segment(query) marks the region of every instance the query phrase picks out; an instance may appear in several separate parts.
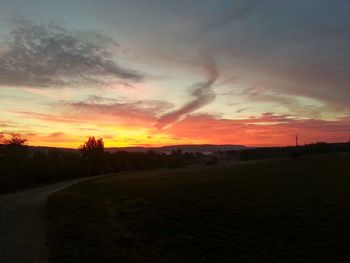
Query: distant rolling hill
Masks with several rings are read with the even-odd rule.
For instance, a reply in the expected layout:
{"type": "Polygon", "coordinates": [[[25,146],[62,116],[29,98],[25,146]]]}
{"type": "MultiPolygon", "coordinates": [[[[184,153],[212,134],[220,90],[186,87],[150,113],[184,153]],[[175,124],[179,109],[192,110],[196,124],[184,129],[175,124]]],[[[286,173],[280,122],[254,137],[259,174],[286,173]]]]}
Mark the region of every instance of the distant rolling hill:
{"type": "Polygon", "coordinates": [[[180,149],[184,152],[196,152],[209,153],[218,151],[222,151],[239,150],[247,149],[247,147],[242,145],[220,145],[204,144],[202,145],[174,145],[170,146],[154,147],[118,147],[106,148],[106,151],[113,152],[123,151],[134,152],[146,152],[150,150],[157,151],[155,152],[169,153],[174,150],[180,149]]]}
{"type": "MultiPolygon", "coordinates": [[[[180,149],[184,152],[195,152],[210,153],[218,151],[224,151],[239,150],[248,149],[248,147],[241,145],[222,145],[205,144],[201,145],[177,145],[157,147],[114,147],[106,148],[105,150],[112,153],[121,151],[132,152],[146,152],[152,150],[157,152],[166,153],[170,153],[174,150],[180,149]]],[[[36,150],[42,152],[47,152],[50,150],[56,150],[68,152],[74,152],[79,149],[63,148],[50,147],[38,146],[31,146],[31,149],[36,150]]]]}

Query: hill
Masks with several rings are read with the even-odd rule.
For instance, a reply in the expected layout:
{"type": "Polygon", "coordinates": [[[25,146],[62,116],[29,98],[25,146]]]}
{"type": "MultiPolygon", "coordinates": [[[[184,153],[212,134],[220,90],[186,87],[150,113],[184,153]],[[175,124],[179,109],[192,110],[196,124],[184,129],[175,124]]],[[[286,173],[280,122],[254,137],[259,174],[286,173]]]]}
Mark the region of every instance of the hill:
{"type": "Polygon", "coordinates": [[[191,152],[193,153],[198,152],[207,153],[211,153],[219,151],[226,151],[239,150],[248,149],[248,147],[241,145],[217,145],[211,144],[195,145],[189,144],[191,145],[177,145],[157,147],[118,147],[106,148],[106,151],[111,152],[125,151],[130,152],[146,152],[151,150],[153,151],[165,153],[170,153],[174,150],[178,150],[179,149],[183,151],[181,152],[191,152]]]}
{"type": "MultiPolygon", "coordinates": [[[[188,145],[176,145],[157,147],[108,147],[104,150],[111,153],[115,152],[119,152],[123,151],[130,152],[147,152],[151,150],[162,153],[170,153],[174,150],[178,150],[179,149],[183,152],[189,152],[193,153],[197,152],[206,153],[211,153],[221,151],[231,151],[247,149],[252,149],[242,145],[222,145],[206,144],[200,145],[190,144],[188,145]]],[[[67,148],[54,147],[40,146],[30,146],[30,149],[45,153],[51,150],[55,150],[67,152],[75,152],[79,149],[67,148]]]]}

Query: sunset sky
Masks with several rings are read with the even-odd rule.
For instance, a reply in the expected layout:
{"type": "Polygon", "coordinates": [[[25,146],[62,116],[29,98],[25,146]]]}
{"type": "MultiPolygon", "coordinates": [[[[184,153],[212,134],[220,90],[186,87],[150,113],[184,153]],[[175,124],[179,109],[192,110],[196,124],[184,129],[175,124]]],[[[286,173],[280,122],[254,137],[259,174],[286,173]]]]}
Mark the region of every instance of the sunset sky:
{"type": "Polygon", "coordinates": [[[29,139],[29,144],[62,147],[78,147],[89,136],[103,137],[107,147],[122,146],[151,146],[185,144],[242,144],[250,146],[292,145],[297,133],[301,143],[349,141],[350,134],[350,1],[344,0],[233,0],[229,1],[205,0],[190,1],[186,0],[99,0],[59,0],[0,0],[0,133],[19,132],[29,139]]]}

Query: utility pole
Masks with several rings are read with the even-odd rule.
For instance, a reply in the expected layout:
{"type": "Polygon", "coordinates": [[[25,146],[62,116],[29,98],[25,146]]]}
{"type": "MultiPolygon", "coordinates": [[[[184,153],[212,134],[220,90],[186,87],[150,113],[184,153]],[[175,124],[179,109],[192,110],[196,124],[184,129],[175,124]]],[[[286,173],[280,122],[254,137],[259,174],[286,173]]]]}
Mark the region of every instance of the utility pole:
{"type": "Polygon", "coordinates": [[[295,140],[295,146],[298,147],[298,135],[296,135],[295,140]]]}

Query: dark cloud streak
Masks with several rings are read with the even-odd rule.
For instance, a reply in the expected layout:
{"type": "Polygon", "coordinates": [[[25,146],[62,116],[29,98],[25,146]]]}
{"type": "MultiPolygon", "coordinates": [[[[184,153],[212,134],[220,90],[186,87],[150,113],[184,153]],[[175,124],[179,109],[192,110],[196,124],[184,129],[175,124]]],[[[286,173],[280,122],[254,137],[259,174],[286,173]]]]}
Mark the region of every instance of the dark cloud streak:
{"type": "Polygon", "coordinates": [[[185,115],[195,111],[214,101],[216,97],[216,95],[212,88],[213,85],[218,78],[219,77],[219,73],[215,64],[210,58],[205,65],[205,69],[208,75],[208,79],[206,81],[202,82],[195,83],[191,88],[193,89],[191,94],[194,98],[193,100],[185,104],[178,109],[167,113],[160,117],[156,125],[156,128],[161,129],[181,119],[185,115]]]}
{"type": "Polygon", "coordinates": [[[132,81],[137,81],[143,78],[141,74],[119,66],[113,59],[114,51],[118,44],[108,37],[98,33],[74,31],[69,31],[57,23],[51,22],[46,24],[33,22],[34,21],[21,17],[15,17],[12,22],[12,29],[10,33],[11,39],[8,43],[5,43],[0,51],[0,85],[5,86],[20,86],[49,87],[66,85],[70,85],[76,82],[90,83],[94,84],[103,82],[102,78],[111,78],[122,79],[132,81]]]}

